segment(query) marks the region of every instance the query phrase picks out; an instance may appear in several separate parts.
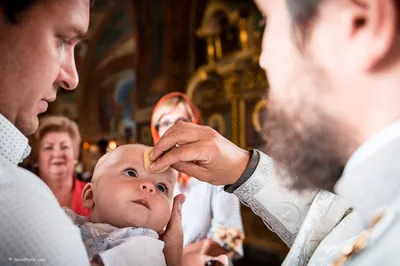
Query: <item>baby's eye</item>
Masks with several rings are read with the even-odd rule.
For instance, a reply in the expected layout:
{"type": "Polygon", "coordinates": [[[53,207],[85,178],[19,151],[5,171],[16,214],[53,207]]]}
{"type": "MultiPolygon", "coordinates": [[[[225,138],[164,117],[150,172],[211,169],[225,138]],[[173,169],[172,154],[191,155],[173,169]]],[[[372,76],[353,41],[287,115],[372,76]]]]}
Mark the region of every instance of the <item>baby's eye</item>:
{"type": "Polygon", "coordinates": [[[128,176],[132,177],[136,177],[134,178],[138,177],[138,175],[135,169],[125,169],[123,173],[128,176]]]}
{"type": "Polygon", "coordinates": [[[168,190],[168,188],[163,184],[157,184],[156,186],[159,191],[163,193],[167,194],[168,190]]]}

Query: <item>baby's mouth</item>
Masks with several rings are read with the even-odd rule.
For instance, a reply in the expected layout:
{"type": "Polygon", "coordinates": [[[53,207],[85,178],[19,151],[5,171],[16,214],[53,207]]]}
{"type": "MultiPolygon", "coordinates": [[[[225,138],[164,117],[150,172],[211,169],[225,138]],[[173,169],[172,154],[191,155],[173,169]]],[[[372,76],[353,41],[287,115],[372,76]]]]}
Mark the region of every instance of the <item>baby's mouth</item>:
{"type": "Polygon", "coordinates": [[[145,207],[150,210],[149,204],[148,201],[142,199],[138,199],[138,200],[133,201],[134,203],[139,204],[145,207]]]}

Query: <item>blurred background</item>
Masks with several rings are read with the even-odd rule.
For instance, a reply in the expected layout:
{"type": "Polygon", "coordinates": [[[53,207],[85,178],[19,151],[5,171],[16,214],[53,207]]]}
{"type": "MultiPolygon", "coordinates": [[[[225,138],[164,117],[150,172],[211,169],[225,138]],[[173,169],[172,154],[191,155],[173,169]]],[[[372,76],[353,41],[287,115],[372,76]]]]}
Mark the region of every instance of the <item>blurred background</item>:
{"type": "MultiPolygon", "coordinates": [[[[82,140],[79,161],[75,169],[79,179],[86,181],[90,180],[94,165],[102,154],[122,144],[137,142],[152,145],[150,122],[152,111],[157,101],[168,92],[179,91],[186,93],[201,110],[205,124],[209,125],[236,144],[245,149],[262,148],[261,127],[259,119],[265,109],[259,97],[267,92],[268,84],[265,73],[258,65],[263,25],[259,23],[262,18],[254,3],[248,0],[231,0],[227,1],[207,0],[97,0],[92,10],[89,34],[76,48],[76,60],[80,78],[79,87],[73,91],[61,91],[57,101],[51,104],[46,114],[64,115],[77,122],[82,135],[82,140]]],[[[288,250],[278,237],[268,230],[260,218],[248,208],[242,205],[242,216],[246,234],[245,245],[245,257],[234,265],[280,265],[288,250]]]]}

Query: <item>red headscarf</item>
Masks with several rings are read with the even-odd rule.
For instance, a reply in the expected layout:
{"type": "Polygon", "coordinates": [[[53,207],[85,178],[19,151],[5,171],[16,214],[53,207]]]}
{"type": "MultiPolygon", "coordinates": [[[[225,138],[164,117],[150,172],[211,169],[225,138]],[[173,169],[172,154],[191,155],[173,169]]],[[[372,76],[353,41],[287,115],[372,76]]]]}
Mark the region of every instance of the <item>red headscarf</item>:
{"type": "MultiPolygon", "coordinates": [[[[151,131],[154,144],[155,144],[160,140],[160,136],[156,126],[159,121],[156,121],[156,119],[155,115],[157,110],[163,105],[166,100],[173,98],[178,98],[179,97],[183,99],[183,102],[186,102],[186,108],[190,108],[192,115],[189,113],[191,120],[192,123],[199,125],[203,123],[200,111],[194,104],[184,93],[178,92],[173,92],[164,96],[159,100],[154,109],[152,114],[151,125],[151,131]]],[[[179,173],[178,176],[178,182],[186,186],[190,177],[183,173],[179,173]]]]}

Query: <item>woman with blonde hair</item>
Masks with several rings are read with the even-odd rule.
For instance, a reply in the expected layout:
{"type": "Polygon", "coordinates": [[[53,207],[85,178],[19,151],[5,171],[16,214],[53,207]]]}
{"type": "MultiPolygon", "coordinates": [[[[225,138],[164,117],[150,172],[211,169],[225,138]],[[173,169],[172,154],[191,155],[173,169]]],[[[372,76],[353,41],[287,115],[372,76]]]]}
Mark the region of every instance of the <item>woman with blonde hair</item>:
{"type": "MultiPolygon", "coordinates": [[[[225,254],[232,259],[240,258],[243,254],[242,244],[244,235],[242,221],[240,211],[240,202],[235,196],[227,193],[223,190],[223,187],[210,185],[179,172],[178,180],[175,190],[176,194],[185,194],[186,200],[182,208],[182,221],[184,236],[184,261],[188,261],[185,257],[189,258],[202,253],[206,242],[207,248],[206,255],[215,256],[225,254]]],[[[154,143],[157,143],[162,135],[177,121],[181,121],[198,124],[202,124],[202,118],[199,110],[185,94],[178,92],[173,92],[161,98],[153,111],[151,122],[151,130],[154,143]]],[[[194,260],[189,260],[188,265],[190,264],[194,260]]]]}
{"type": "Polygon", "coordinates": [[[89,209],[83,207],[81,196],[85,183],[77,179],[74,169],[78,158],[80,147],[81,138],[77,124],[73,121],[66,117],[60,116],[46,116],[40,120],[38,129],[34,137],[32,158],[38,175],[49,187],[56,197],[61,206],[70,208],[77,214],[85,216],[89,216],[89,209]]]}

